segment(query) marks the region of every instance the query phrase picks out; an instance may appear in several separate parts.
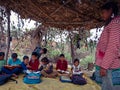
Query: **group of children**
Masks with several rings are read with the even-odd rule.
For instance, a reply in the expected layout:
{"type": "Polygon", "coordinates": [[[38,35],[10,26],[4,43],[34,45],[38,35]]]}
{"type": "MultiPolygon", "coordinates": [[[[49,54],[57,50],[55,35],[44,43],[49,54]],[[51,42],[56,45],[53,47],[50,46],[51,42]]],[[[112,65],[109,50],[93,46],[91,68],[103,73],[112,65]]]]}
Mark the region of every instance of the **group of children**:
{"type": "Polygon", "coordinates": [[[19,77],[17,76],[21,73],[27,73],[28,69],[31,72],[41,71],[39,72],[43,75],[42,76],[50,78],[54,78],[58,76],[59,75],[66,75],[79,74],[81,73],[81,69],[79,64],[79,60],[77,59],[75,59],[72,67],[70,72],[68,72],[68,63],[66,59],[65,58],[64,54],[62,54],[60,55],[56,65],[56,69],[54,69],[54,67],[52,63],[51,63],[47,57],[42,58],[40,62],[39,60],[39,56],[37,52],[33,52],[31,56],[31,58],[30,60],[28,56],[24,56],[23,59],[22,63],[20,59],[18,59],[18,57],[17,53],[13,53],[11,56],[11,57],[8,61],[6,65],[6,61],[4,59],[4,55],[6,55],[2,52],[0,52],[0,72],[3,73],[10,74],[14,76],[15,77],[19,77]]]}

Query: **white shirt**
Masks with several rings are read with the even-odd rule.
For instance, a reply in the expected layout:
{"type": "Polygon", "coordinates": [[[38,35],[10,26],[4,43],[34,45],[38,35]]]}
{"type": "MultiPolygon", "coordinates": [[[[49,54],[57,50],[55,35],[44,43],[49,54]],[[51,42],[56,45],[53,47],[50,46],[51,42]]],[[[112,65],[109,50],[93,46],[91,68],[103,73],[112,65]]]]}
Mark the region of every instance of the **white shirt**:
{"type": "Polygon", "coordinates": [[[82,73],[80,65],[76,66],[74,65],[73,64],[72,69],[73,74],[81,74],[82,73]]]}

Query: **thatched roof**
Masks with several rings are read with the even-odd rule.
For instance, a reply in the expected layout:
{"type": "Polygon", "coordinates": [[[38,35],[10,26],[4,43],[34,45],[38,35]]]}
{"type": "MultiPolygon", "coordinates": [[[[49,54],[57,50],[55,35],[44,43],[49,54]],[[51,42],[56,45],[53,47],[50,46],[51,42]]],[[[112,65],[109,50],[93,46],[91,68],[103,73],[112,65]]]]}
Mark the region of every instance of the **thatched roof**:
{"type": "MultiPolygon", "coordinates": [[[[1,5],[14,11],[21,15],[22,18],[30,18],[36,21],[41,22],[42,22],[42,24],[46,26],[50,26],[60,28],[65,28],[76,27],[74,28],[80,27],[84,27],[88,29],[93,28],[97,26],[101,25],[102,21],[100,17],[99,11],[99,7],[108,0],[0,0],[0,5],[1,5]]],[[[118,1],[120,4],[120,0],[115,0],[113,1],[118,1]]]]}

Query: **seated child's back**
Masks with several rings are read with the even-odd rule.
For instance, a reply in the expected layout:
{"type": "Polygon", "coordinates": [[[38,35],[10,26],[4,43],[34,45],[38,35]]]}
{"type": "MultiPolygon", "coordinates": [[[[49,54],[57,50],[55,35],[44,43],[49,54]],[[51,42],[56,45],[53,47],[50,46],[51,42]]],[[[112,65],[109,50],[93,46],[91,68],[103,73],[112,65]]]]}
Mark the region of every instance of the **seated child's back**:
{"type": "Polygon", "coordinates": [[[48,58],[47,57],[43,57],[45,58],[42,58],[41,62],[42,64],[39,70],[40,70],[42,75],[46,77],[53,78],[55,78],[57,76],[57,72],[53,71],[53,64],[49,62],[48,58]]]}
{"type": "Polygon", "coordinates": [[[49,61],[45,56],[41,61],[42,65],[41,65],[39,70],[42,71],[43,70],[47,73],[49,74],[53,72],[53,64],[49,62],[49,61]]]}

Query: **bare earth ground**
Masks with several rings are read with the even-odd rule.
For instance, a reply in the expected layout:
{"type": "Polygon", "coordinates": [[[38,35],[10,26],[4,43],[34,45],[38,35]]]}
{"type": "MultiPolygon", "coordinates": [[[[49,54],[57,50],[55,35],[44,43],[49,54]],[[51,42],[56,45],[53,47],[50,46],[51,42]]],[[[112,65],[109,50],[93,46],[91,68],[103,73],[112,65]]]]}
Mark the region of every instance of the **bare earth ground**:
{"type": "MultiPolygon", "coordinates": [[[[91,80],[86,76],[84,77],[86,78],[88,83],[87,84],[82,86],[78,85],[76,85],[69,83],[63,83],[59,81],[59,78],[55,79],[47,78],[42,78],[42,82],[39,84],[34,85],[30,85],[23,83],[23,75],[20,75],[18,79],[17,78],[18,84],[14,83],[16,82],[10,81],[7,83],[1,86],[0,85],[0,90],[101,90],[100,86],[96,84],[96,83],[91,80]]],[[[90,72],[89,74],[91,74],[90,72]]]]}

